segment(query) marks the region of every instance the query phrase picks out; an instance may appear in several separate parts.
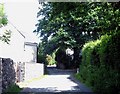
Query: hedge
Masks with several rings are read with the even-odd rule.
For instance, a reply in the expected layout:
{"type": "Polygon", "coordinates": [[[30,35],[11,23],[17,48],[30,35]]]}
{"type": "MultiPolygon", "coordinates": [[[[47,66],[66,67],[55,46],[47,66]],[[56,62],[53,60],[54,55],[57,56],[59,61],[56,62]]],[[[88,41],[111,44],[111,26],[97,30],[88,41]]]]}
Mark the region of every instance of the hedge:
{"type": "Polygon", "coordinates": [[[86,84],[92,88],[94,92],[96,92],[100,94],[120,94],[120,80],[119,82],[120,76],[120,70],[119,72],[120,66],[120,32],[118,32],[116,33],[103,35],[100,39],[95,41],[91,41],[85,44],[82,49],[82,62],[80,66],[80,71],[77,75],[77,76],[80,80],[81,81],[86,84]]]}

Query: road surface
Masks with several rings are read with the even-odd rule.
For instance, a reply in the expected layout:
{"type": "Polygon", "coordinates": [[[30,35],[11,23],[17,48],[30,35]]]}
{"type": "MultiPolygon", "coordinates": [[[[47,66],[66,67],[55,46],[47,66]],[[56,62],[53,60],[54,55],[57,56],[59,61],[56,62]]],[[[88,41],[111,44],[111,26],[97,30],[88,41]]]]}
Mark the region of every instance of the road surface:
{"type": "Polygon", "coordinates": [[[28,84],[26,85],[28,86],[25,86],[21,93],[36,94],[87,94],[85,93],[93,94],[91,89],[87,87],[83,84],[76,80],[73,76],[73,75],[75,72],[75,70],[64,70],[58,69],[55,67],[49,67],[51,66],[47,67],[48,75],[44,77],[41,79],[33,81],[28,84]]]}

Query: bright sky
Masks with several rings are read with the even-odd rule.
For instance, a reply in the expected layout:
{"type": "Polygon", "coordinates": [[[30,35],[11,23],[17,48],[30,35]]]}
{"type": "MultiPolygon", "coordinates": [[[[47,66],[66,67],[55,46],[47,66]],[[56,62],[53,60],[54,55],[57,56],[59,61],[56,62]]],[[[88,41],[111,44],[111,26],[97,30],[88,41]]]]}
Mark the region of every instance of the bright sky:
{"type": "Polygon", "coordinates": [[[37,22],[37,15],[39,3],[38,0],[3,0],[5,1],[1,0],[0,1],[0,3],[3,2],[5,7],[5,11],[8,19],[13,25],[14,23],[14,27],[15,25],[20,31],[28,33],[26,34],[31,36],[29,38],[28,40],[31,41],[36,40],[38,42],[39,39],[37,38],[38,36],[37,37],[34,33],[33,35],[33,30],[35,30],[35,25],[37,22]]]}

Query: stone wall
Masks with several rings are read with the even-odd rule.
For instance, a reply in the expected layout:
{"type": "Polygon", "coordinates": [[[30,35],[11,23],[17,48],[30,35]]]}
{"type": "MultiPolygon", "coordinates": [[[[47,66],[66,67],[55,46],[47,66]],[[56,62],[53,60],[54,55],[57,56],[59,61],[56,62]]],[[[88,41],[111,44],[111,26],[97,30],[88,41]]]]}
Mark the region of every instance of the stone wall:
{"type": "Polygon", "coordinates": [[[2,93],[2,58],[0,58],[0,94],[2,93]]]}
{"type": "Polygon", "coordinates": [[[25,78],[25,62],[16,62],[16,63],[12,60],[9,58],[0,58],[0,93],[1,94],[1,92],[4,92],[9,86],[18,82],[23,82],[25,78]]]}
{"type": "Polygon", "coordinates": [[[23,82],[25,78],[25,62],[17,62],[16,64],[15,62],[15,66],[16,76],[16,83],[21,82],[23,82]]]}
{"type": "Polygon", "coordinates": [[[35,78],[40,77],[42,75],[44,75],[44,64],[37,63],[23,62],[12,62],[14,61],[9,58],[0,58],[0,93],[1,94],[1,92],[4,92],[10,85],[21,82],[35,78]]]}
{"type": "Polygon", "coordinates": [[[15,73],[14,64],[13,60],[12,60],[8,58],[1,58],[0,62],[1,60],[0,68],[1,66],[1,70],[0,71],[1,71],[1,75],[2,79],[1,78],[2,82],[2,92],[4,92],[10,85],[14,84],[16,79],[15,78],[16,74],[15,73]]]}

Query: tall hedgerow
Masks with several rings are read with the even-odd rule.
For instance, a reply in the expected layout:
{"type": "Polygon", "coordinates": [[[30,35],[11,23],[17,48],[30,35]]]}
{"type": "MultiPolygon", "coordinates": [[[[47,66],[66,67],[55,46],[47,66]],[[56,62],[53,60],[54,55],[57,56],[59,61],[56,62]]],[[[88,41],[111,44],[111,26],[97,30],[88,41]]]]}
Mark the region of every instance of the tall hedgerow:
{"type": "Polygon", "coordinates": [[[95,92],[102,94],[116,94],[120,93],[120,81],[119,83],[120,75],[120,70],[119,72],[120,66],[120,32],[115,32],[117,33],[103,35],[100,39],[96,41],[92,41],[87,43],[83,46],[82,53],[82,64],[80,66],[80,71],[77,75],[77,76],[80,80],[81,81],[85,83],[89,86],[92,87],[95,92]]]}

